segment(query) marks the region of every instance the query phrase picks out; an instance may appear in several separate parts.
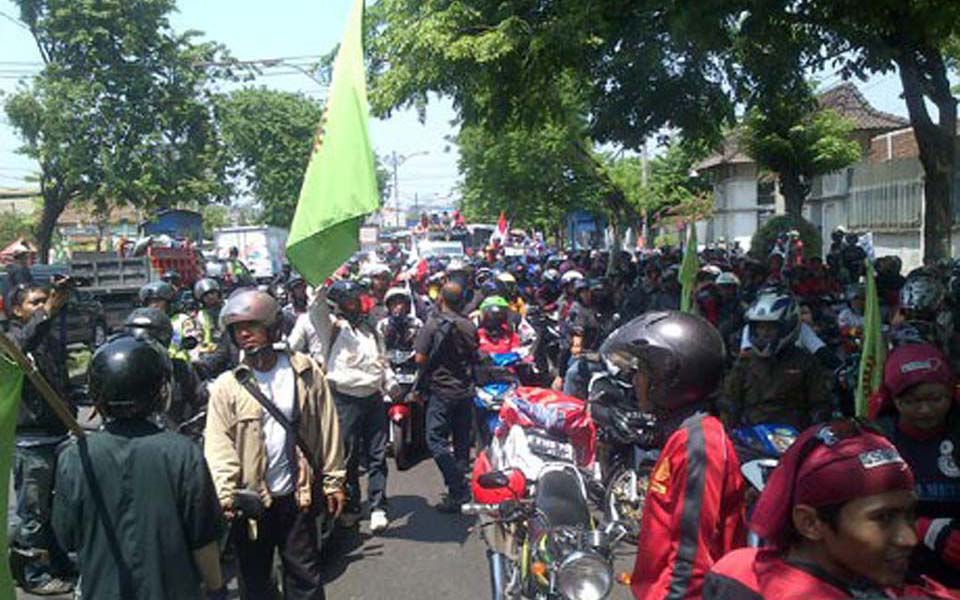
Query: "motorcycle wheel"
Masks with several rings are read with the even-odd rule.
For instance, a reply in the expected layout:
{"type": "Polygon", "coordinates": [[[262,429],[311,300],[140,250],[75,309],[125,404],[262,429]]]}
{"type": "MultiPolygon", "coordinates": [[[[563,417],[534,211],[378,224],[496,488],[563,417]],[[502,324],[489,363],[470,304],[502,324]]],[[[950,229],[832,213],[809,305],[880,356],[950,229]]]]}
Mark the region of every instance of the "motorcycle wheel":
{"type": "Polygon", "coordinates": [[[628,529],[627,539],[635,541],[640,532],[640,522],[649,484],[649,470],[644,469],[638,472],[627,466],[620,466],[614,472],[607,485],[603,504],[605,516],[608,521],[619,521],[628,529]]]}
{"type": "Polygon", "coordinates": [[[409,469],[412,465],[412,450],[407,429],[410,427],[406,421],[398,423],[391,420],[390,424],[393,441],[392,447],[394,460],[398,471],[404,471],[409,469]]]}

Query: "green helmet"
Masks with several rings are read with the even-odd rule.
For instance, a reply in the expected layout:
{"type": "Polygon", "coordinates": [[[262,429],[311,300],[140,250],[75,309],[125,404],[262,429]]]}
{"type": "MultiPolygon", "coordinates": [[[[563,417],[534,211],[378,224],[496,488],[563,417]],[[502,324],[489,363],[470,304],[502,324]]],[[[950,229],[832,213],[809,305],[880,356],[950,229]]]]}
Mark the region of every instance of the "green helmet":
{"type": "Polygon", "coordinates": [[[509,309],[509,303],[501,296],[497,295],[493,295],[484,299],[480,306],[480,310],[483,311],[493,308],[509,309]]]}

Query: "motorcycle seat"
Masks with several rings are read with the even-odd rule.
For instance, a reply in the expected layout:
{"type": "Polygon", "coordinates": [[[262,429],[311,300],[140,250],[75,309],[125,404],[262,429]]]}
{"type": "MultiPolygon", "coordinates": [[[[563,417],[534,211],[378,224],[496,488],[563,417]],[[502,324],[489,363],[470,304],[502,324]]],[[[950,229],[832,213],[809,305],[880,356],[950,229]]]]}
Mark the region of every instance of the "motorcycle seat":
{"type": "Polygon", "coordinates": [[[575,475],[568,470],[547,470],[537,479],[535,504],[546,516],[551,527],[573,527],[582,526],[586,528],[590,526],[591,520],[590,514],[580,481],[575,475]]]}

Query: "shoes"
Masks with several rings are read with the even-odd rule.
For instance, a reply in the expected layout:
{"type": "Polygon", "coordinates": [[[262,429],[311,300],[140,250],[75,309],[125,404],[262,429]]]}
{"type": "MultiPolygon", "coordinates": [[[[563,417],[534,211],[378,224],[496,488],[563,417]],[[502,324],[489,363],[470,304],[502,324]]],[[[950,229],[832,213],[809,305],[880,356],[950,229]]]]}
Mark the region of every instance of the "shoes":
{"type": "Polygon", "coordinates": [[[30,588],[26,590],[29,594],[43,596],[67,594],[73,591],[74,587],[73,583],[69,581],[57,578],[52,578],[45,581],[41,584],[30,588]]]}
{"type": "Polygon", "coordinates": [[[385,511],[381,509],[376,509],[371,512],[370,521],[370,529],[371,533],[378,533],[387,529],[389,522],[385,511]]]}
{"type": "Polygon", "coordinates": [[[439,512],[447,514],[460,514],[462,505],[467,502],[467,498],[463,496],[456,496],[448,494],[444,494],[440,502],[435,507],[439,512]]]}

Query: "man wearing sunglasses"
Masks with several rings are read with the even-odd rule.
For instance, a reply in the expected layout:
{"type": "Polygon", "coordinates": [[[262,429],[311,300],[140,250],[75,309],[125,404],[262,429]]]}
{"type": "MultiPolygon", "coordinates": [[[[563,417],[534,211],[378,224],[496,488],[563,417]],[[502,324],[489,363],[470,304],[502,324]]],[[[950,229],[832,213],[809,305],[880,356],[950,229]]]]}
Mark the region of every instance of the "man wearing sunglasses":
{"type": "Polygon", "coordinates": [[[851,598],[925,598],[952,599],[960,597],[927,577],[913,580],[907,577],[911,554],[918,543],[914,513],[917,503],[913,473],[889,440],[856,421],[839,421],[806,429],[783,456],[753,510],[750,526],[770,547],[737,549],[715,564],[705,579],[703,600],[835,600],[851,598]]]}

